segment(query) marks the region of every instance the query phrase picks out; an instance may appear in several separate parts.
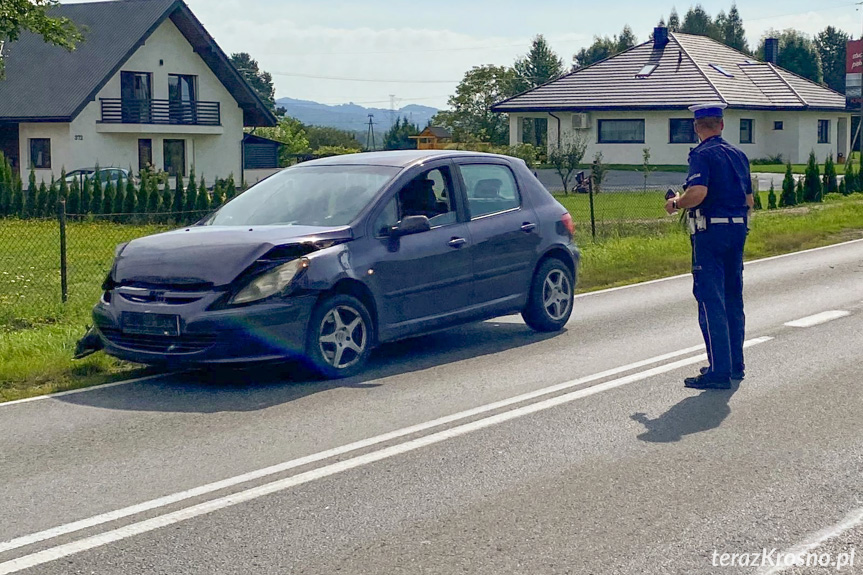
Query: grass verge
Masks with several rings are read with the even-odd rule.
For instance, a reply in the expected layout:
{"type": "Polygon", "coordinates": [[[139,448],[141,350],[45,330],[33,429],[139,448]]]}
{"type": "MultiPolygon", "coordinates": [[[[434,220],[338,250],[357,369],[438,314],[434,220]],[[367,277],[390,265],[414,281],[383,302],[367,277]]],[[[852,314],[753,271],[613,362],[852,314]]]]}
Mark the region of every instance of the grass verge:
{"type": "MultiPolygon", "coordinates": [[[[82,224],[70,231],[70,301],[64,306],[56,302],[59,292],[54,222],[0,221],[0,273],[0,305],[0,402],[145,375],[153,372],[97,354],[76,362],[71,359],[76,340],[82,335],[89,318],[89,309],[98,296],[101,280],[107,270],[117,243],[158,230],[152,227],[82,224]]],[[[583,254],[579,290],[589,291],[629,284],[688,272],[690,264],[689,237],[672,219],[645,213],[648,222],[639,224],[636,236],[624,224],[606,221],[600,242],[591,242],[582,222],[578,232],[583,254]]],[[[839,197],[820,205],[757,212],[754,216],[746,249],[746,258],[751,260],[863,237],[863,195],[857,194],[845,198],[839,197]]],[[[579,222],[584,221],[584,196],[571,196],[567,206],[579,222]]],[[[655,194],[649,194],[650,201],[662,204],[655,194]]]]}

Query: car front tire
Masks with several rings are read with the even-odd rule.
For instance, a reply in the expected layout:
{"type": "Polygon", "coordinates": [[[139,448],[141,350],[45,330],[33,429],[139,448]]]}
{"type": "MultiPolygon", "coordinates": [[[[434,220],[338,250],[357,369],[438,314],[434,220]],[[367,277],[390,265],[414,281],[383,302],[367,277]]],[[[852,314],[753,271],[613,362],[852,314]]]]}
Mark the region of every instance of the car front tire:
{"type": "Polygon", "coordinates": [[[325,378],[342,378],[357,374],[362,370],[372,348],[373,336],[373,325],[371,317],[365,305],[356,298],[345,294],[337,294],[325,298],[317,304],[310,318],[306,348],[306,355],[315,371],[325,378]]]}
{"type": "Polygon", "coordinates": [[[539,332],[551,332],[561,330],[570,318],[573,309],[574,293],[574,280],[572,272],[561,260],[554,258],[548,258],[541,263],[533,277],[527,304],[522,313],[522,317],[528,326],[539,332]]]}

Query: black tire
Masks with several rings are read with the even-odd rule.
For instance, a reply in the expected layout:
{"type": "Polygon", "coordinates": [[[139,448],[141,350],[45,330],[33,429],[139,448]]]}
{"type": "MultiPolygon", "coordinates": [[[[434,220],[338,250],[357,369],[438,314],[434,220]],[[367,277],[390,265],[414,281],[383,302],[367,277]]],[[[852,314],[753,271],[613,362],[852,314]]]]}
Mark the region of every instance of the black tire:
{"type": "Polygon", "coordinates": [[[527,304],[522,312],[522,316],[527,325],[536,331],[543,332],[551,332],[561,330],[570,318],[573,309],[574,283],[573,275],[569,268],[560,260],[555,258],[548,258],[542,262],[536,271],[532,280],[527,304]]]}
{"type": "Polygon", "coordinates": [[[360,372],[369,356],[374,338],[372,319],[365,305],[356,298],[345,294],[337,294],[325,298],[318,303],[311,315],[307,331],[306,356],[311,366],[317,373],[326,378],[340,378],[352,376],[360,372]]]}

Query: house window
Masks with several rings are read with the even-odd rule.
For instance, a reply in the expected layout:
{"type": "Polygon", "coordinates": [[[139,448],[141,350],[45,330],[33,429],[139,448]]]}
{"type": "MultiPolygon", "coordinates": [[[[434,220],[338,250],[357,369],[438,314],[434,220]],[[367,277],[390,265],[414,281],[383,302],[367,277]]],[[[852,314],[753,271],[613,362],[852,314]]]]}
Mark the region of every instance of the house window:
{"type": "Polygon", "coordinates": [[[164,171],[171,176],[176,176],[185,177],[185,140],[165,139],[163,143],[164,161],[164,171]]]}
{"type": "Polygon", "coordinates": [[[141,171],[153,164],[152,153],[152,139],[138,139],[138,157],[139,171],[141,171]]]}
{"type": "Polygon", "coordinates": [[[644,143],[645,139],[645,120],[598,120],[598,143],[644,143]]]}
{"type": "Polygon", "coordinates": [[[197,100],[196,87],[196,77],[191,75],[172,75],[169,75],[169,106],[170,122],[180,124],[192,124],[196,123],[196,116],[197,108],[195,104],[197,100]]]}
{"type": "Polygon", "coordinates": [[[122,71],[121,76],[121,101],[122,119],[124,123],[149,123],[152,118],[152,77],[150,73],[138,72],[130,72],[122,71]]]}
{"type": "Polygon", "coordinates": [[[740,144],[753,144],[753,130],[754,120],[750,119],[740,119],[740,144]]]}
{"type": "Polygon", "coordinates": [[[784,129],[784,125],[783,121],[775,121],[774,124],[774,130],[779,131],[783,130],[784,129]]]}
{"type": "Polygon", "coordinates": [[[697,137],[694,128],[694,119],[669,119],[669,142],[673,144],[686,144],[697,143],[697,137]]]}
{"type": "Polygon", "coordinates": [[[820,144],[825,144],[829,143],[830,139],[830,120],[818,120],[818,138],[817,142],[820,144]]]}
{"type": "Polygon", "coordinates": [[[29,140],[30,146],[30,162],[33,169],[51,169],[51,142],[49,138],[34,138],[29,140]]]}
{"type": "Polygon", "coordinates": [[[710,66],[720,73],[726,77],[731,78],[735,77],[731,73],[727,71],[721,66],[717,64],[710,64],[710,66]]]}
{"type": "Polygon", "coordinates": [[[646,78],[650,76],[654,72],[658,66],[658,64],[647,64],[636,74],[636,78],[646,78]]]}

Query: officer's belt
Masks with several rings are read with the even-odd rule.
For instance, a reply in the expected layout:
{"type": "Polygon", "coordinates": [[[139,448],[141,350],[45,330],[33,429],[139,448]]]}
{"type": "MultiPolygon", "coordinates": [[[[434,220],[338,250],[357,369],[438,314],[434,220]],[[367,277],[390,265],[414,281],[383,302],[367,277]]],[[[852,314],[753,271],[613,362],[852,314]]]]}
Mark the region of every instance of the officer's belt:
{"type": "Polygon", "coordinates": [[[721,218],[712,217],[707,219],[710,224],[746,224],[746,219],[742,217],[735,217],[727,218],[729,217],[721,218]]]}

